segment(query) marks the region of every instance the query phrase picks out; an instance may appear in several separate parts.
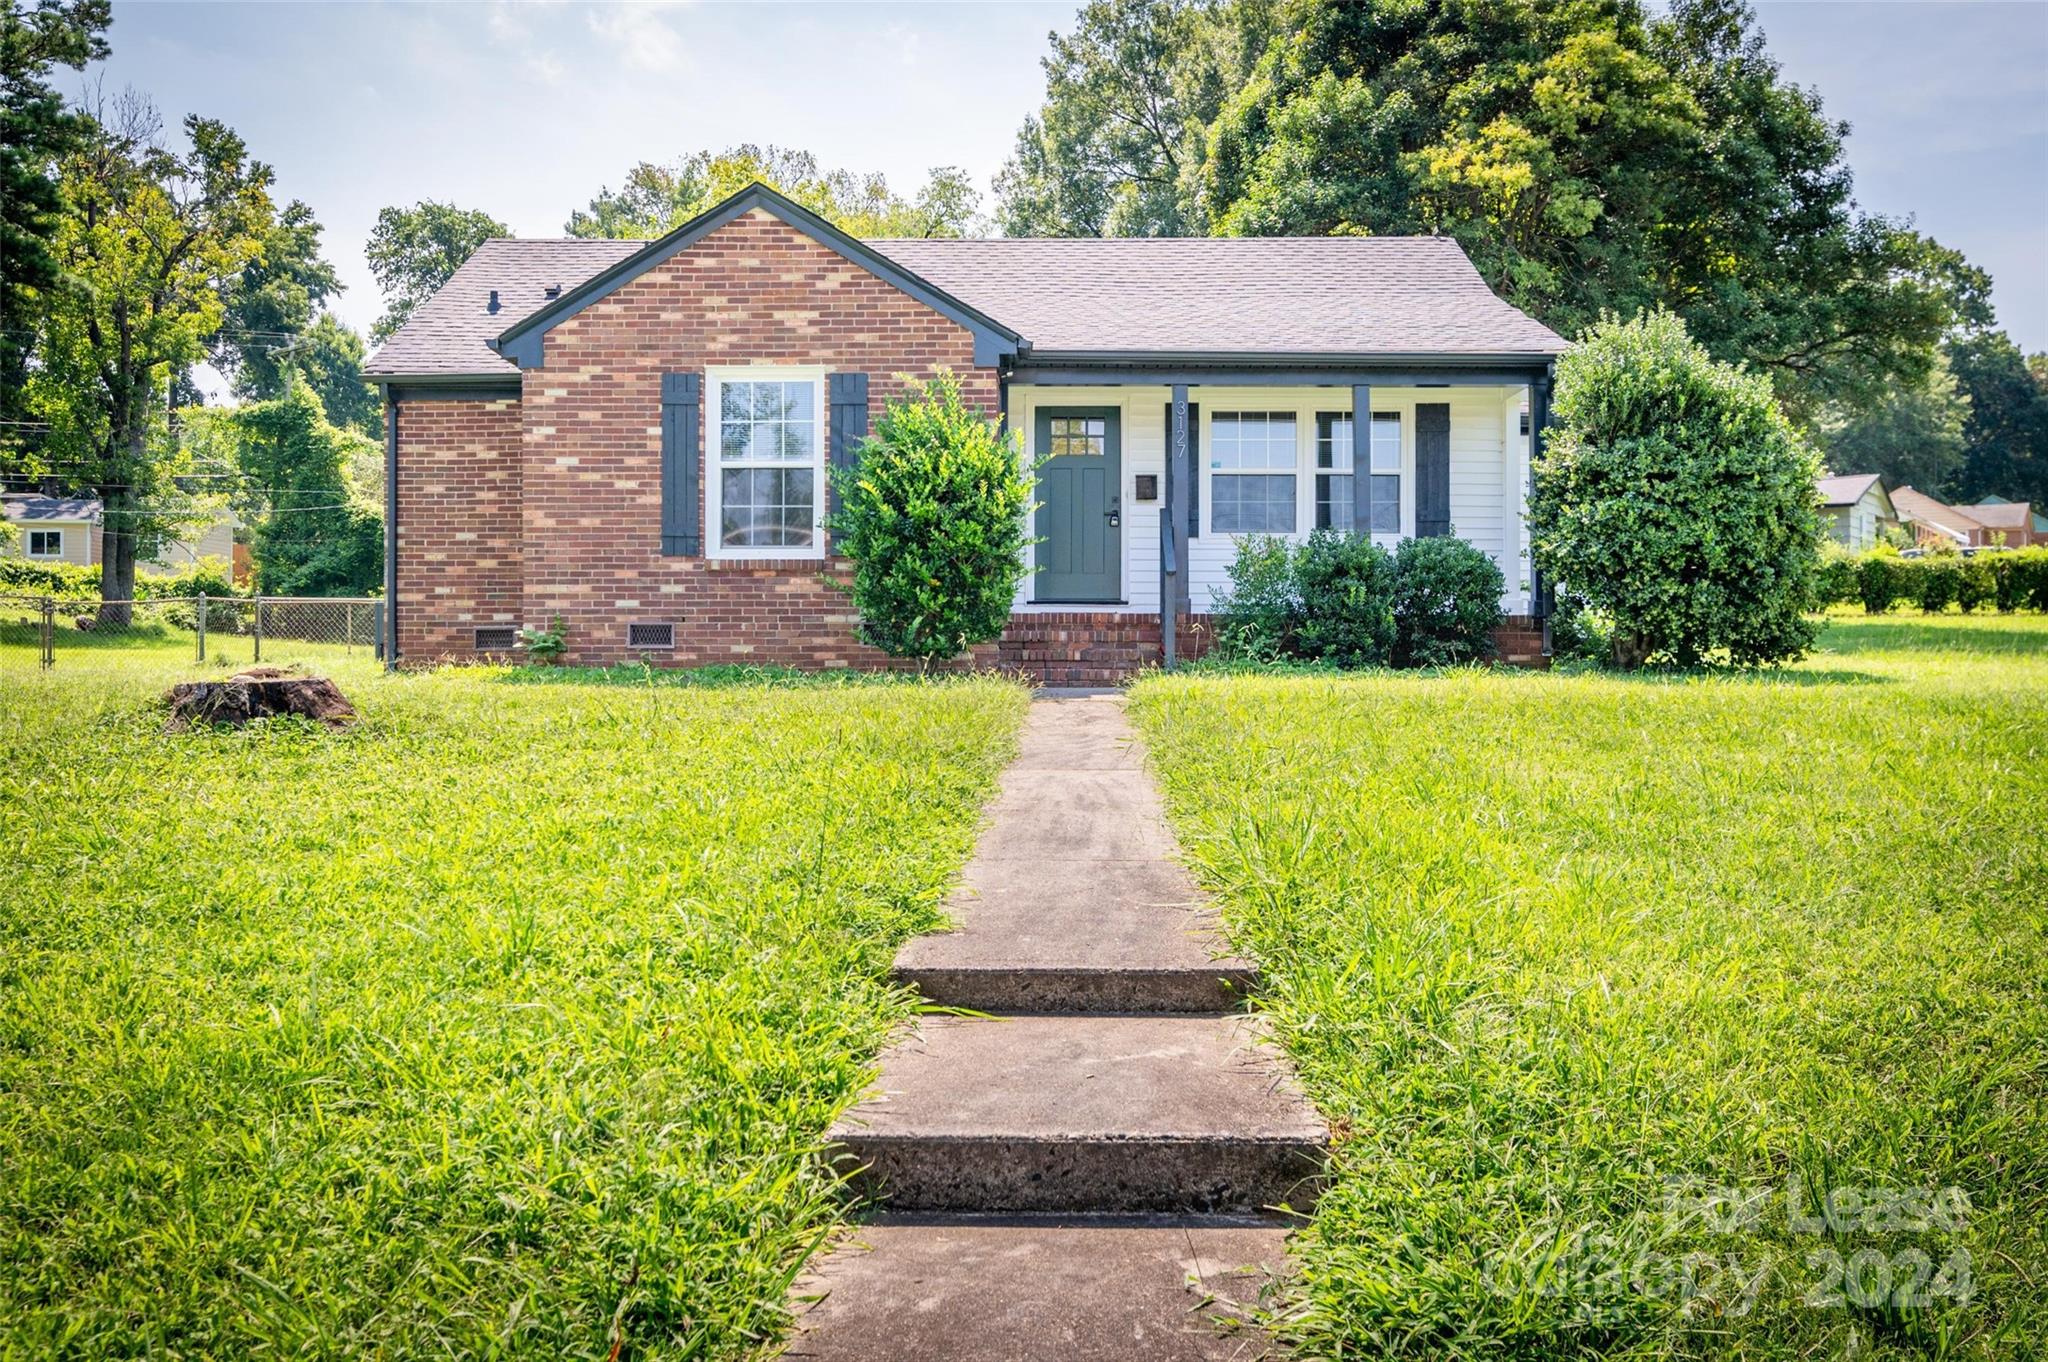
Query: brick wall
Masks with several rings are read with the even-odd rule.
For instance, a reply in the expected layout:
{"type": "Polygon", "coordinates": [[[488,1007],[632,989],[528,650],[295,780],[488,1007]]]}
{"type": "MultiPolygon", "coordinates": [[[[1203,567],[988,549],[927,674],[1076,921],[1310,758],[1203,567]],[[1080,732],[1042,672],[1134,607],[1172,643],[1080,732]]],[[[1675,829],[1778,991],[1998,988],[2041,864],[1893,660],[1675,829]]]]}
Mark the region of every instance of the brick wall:
{"type": "Polygon", "coordinates": [[[524,624],[520,535],[521,455],[520,403],[516,400],[411,400],[398,403],[398,616],[400,657],[411,663],[474,656],[474,631],[478,626],[524,624]]]}
{"type": "Polygon", "coordinates": [[[626,623],[635,619],[676,625],[675,663],[743,661],[809,666],[882,665],[887,659],[854,643],[850,601],[827,585],[818,562],[735,563],[660,554],[660,394],[662,373],[752,364],[802,365],[869,374],[871,423],[903,386],[899,375],[927,378],[947,367],[960,377],[966,400],[994,414],[999,400],[995,370],[975,368],[970,333],[786,224],[759,210],[731,222],[559,325],[547,335],[544,367],[524,376],[524,612],[533,620],[560,613],[567,622],[571,661],[601,664],[627,658],[626,623]]]}

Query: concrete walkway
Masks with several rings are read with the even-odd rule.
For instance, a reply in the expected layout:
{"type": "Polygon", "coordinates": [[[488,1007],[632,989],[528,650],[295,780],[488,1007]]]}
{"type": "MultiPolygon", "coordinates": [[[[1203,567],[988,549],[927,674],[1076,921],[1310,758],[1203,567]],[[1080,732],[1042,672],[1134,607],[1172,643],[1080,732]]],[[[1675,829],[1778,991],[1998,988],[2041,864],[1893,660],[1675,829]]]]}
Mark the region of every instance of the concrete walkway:
{"type": "Polygon", "coordinates": [[[1116,694],[1038,699],[951,912],[958,929],[908,943],[896,971],[934,1002],[997,1016],[927,1018],[883,1054],[880,1084],[830,1132],[883,1214],[820,1263],[794,1290],[800,1322],[789,1356],[845,1362],[992,1362],[1055,1359],[1207,1362],[1263,1356],[1264,1340],[1242,1315],[1283,1262],[1285,1232],[1269,1208],[1313,1203],[1328,1133],[1253,1020],[1235,1009],[1256,975],[1250,963],[1223,955],[1200,894],[1175,858],[1175,845],[1116,694]]]}

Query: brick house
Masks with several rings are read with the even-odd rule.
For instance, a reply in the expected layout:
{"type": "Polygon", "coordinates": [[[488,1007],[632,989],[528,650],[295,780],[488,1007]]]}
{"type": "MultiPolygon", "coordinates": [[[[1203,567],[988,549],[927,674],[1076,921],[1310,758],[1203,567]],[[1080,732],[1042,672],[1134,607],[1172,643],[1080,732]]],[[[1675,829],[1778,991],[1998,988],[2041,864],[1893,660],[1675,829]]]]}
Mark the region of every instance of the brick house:
{"type": "Polygon", "coordinates": [[[860,644],[824,530],[828,469],[842,465],[903,380],[952,370],[969,401],[1004,417],[1044,456],[1033,560],[1005,638],[976,656],[1060,683],[1096,683],[1199,648],[1238,534],[1366,525],[1377,540],[1457,532],[1497,557],[1507,578],[1505,652],[1526,655],[1534,642],[1523,511],[1533,425],[1541,436],[1558,336],[1496,298],[1450,238],[856,240],[766,187],[754,185],[657,241],[497,240],[486,243],[365,366],[386,397],[389,624],[396,657],[408,663],[497,656],[514,648],[514,630],[563,617],[570,661],[882,666],[889,660],[860,644]]]}

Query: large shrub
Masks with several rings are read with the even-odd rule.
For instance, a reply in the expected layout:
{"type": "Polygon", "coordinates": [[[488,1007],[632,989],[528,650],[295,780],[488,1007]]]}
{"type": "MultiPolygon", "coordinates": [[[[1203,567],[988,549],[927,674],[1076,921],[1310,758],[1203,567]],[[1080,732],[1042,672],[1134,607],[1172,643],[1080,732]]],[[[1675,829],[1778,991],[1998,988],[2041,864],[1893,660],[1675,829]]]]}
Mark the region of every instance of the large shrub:
{"type": "Polygon", "coordinates": [[[1295,646],[1300,657],[1348,668],[1384,665],[1393,653],[1396,635],[1394,558],[1364,535],[1317,528],[1295,552],[1292,567],[1299,617],[1295,630],[1295,646]]]}
{"type": "Polygon", "coordinates": [[[1451,536],[1403,540],[1394,558],[1395,573],[1394,614],[1397,626],[1396,663],[1403,666],[1449,666],[1493,656],[1493,633],[1502,620],[1500,601],[1504,586],[1503,573],[1491,557],[1468,542],[1451,536]]]}
{"type": "Polygon", "coordinates": [[[1995,604],[2000,611],[2009,612],[2024,608],[2048,611],[2048,546],[2039,546],[2019,550],[1982,555],[1978,558],[1992,573],[1995,604]]]}
{"type": "Polygon", "coordinates": [[[912,383],[904,396],[891,401],[858,453],[857,467],[833,475],[841,509],[831,518],[838,551],[854,561],[852,592],[864,641],[895,656],[935,660],[951,658],[1002,633],[1025,570],[1026,524],[1034,485],[1015,438],[1001,433],[995,421],[964,406],[956,378],[944,372],[928,383],[912,383]]]}
{"type": "MultiPolygon", "coordinates": [[[[43,596],[69,600],[98,600],[103,576],[101,566],[0,558],[0,595],[43,596]]],[[[226,596],[239,594],[224,560],[210,557],[171,572],[138,571],[135,583],[135,599],[146,600],[199,595],[226,596]]]]}
{"type": "Polygon", "coordinates": [[[1283,537],[1251,534],[1238,539],[1233,560],[1228,569],[1229,585],[1214,602],[1217,654],[1229,660],[1266,663],[1296,655],[1295,633],[1300,621],[1301,605],[1290,544],[1283,537]]]}
{"type": "Polygon", "coordinates": [[[1615,661],[1629,667],[1654,659],[1692,666],[1720,653],[1741,666],[1795,659],[1812,646],[1819,626],[1807,616],[1823,533],[1813,488],[1818,464],[1778,409],[1768,380],[1712,358],[1690,339],[1678,317],[1660,310],[1629,321],[1605,320],[1559,361],[1555,411],[1560,424],[1537,468],[1529,515],[1533,548],[1541,569],[1613,619],[1615,661]]]}

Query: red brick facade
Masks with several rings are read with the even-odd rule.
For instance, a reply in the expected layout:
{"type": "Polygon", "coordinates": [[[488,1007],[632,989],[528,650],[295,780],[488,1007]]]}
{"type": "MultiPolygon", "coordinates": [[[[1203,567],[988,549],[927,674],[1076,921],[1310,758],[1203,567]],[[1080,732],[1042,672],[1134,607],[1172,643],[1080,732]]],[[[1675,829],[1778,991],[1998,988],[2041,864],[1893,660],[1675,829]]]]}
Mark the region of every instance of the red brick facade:
{"type": "MultiPolygon", "coordinates": [[[[479,657],[476,630],[564,622],[570,663],[605,664],[641,657],[667,664],[753,663],[813,668],[900,666],[855,641],[855,611],[828,575],[845,564],[665,556],[661,551],[661,395],[663,373],[777,364],[868,374],[871,423],[908,378],[952,370],[969,402],[994,413],[1000,402],[996,372],[975,366],[973,339],[962,327],[775,217],[757,209],[728,223],[554,326],[546,335],[544,364],[524,372],[522,397],[448,399],[398,392],[397,614],[400,659],[410,665],[479,657]],[[671,624],[675,646],[657,651],[629,647],[627,627],[634,622],[671,624]]],[[[977,650],[969,665],[1000,665],[1057,684],[1110,684],[1161,658],[1157,617],[1073,612],[1018,615],[1001,643],[977,650]]],[[[1188,619],[1180,631],[1182,656],[1197,655],[1209,635],[1203,620],[1188,619]]],[[[708,450],[716,429],[706,388],[702,448],[708,450]]]]}
{"type": "Polygon", "coordinates": [[[397,403],[399,461],[397,538],[399,655],[409,662],[473,657],[476,628],[520,626],[528,622],[523,599],[521,520],[521,414],[519,400],[413,399],[397,403]]]}

